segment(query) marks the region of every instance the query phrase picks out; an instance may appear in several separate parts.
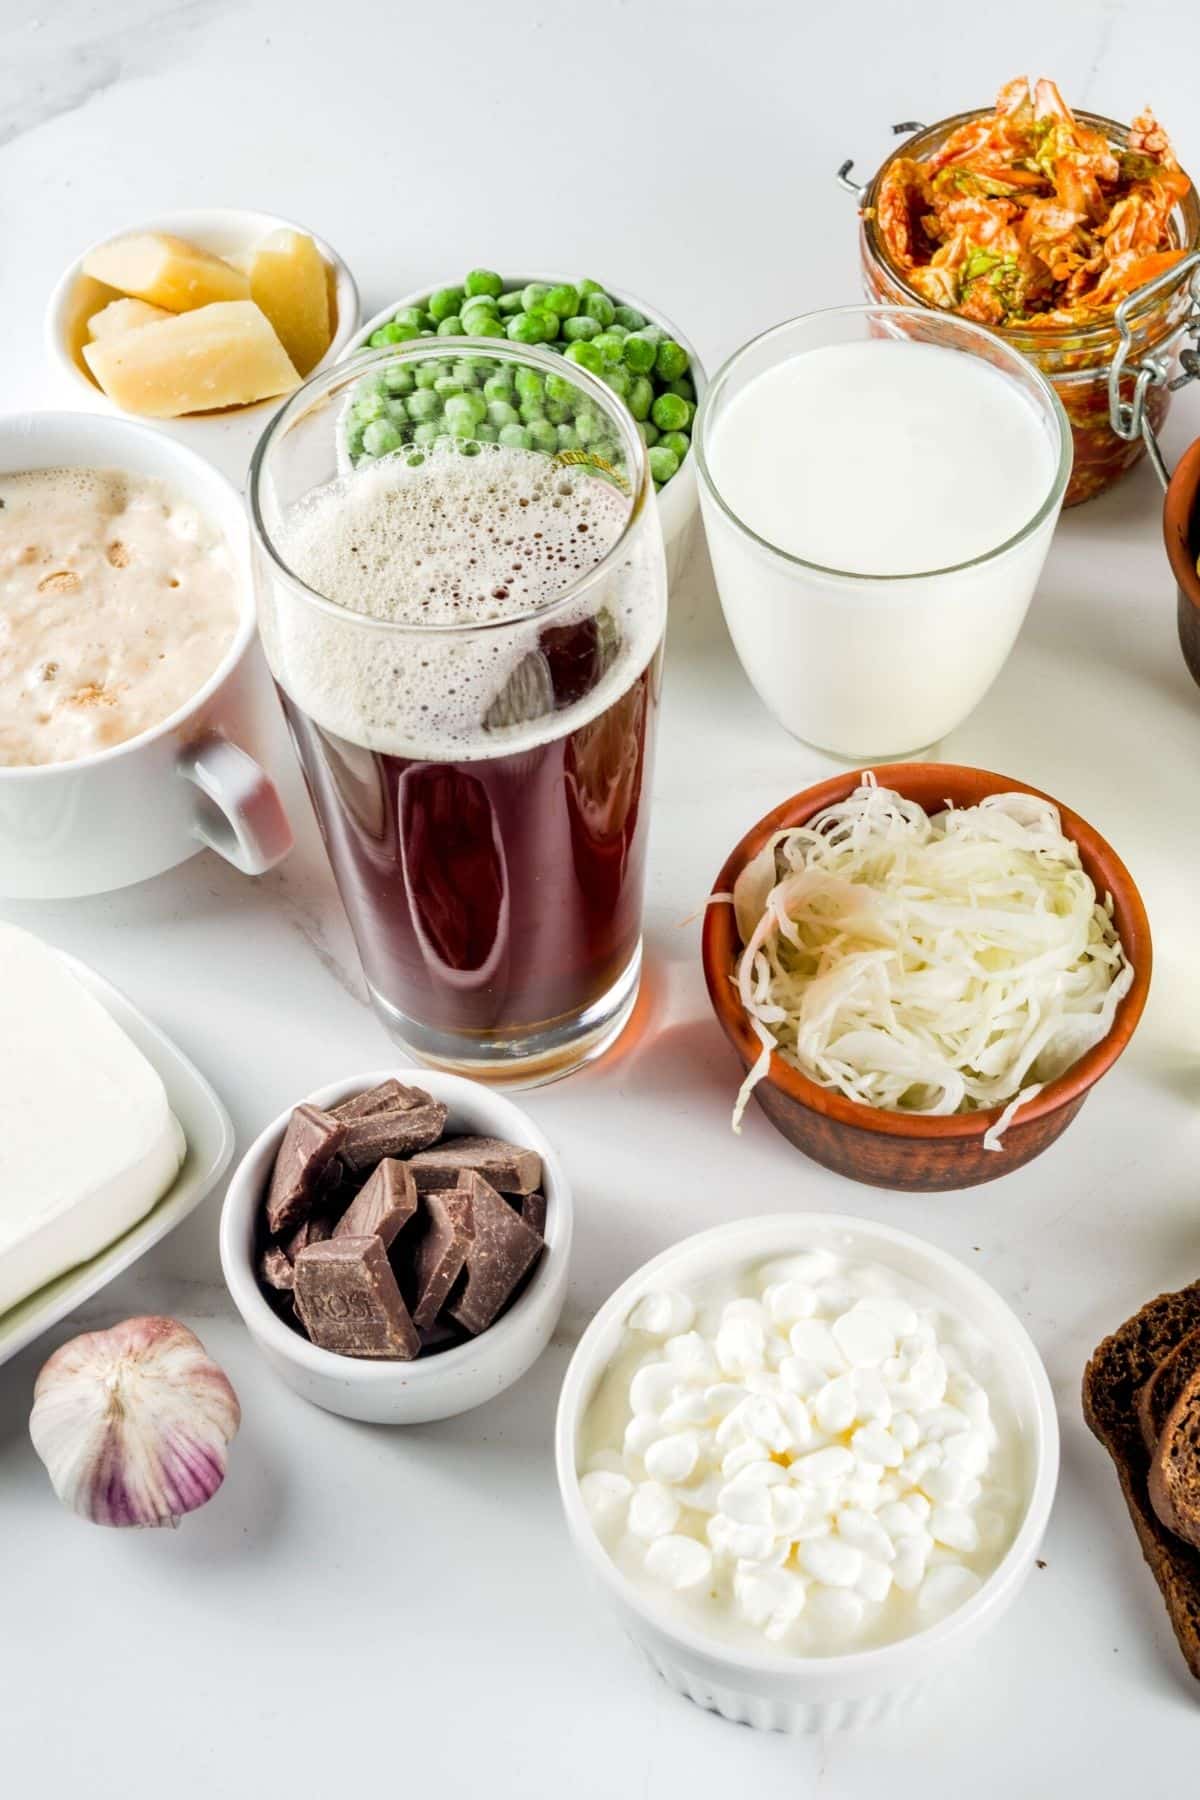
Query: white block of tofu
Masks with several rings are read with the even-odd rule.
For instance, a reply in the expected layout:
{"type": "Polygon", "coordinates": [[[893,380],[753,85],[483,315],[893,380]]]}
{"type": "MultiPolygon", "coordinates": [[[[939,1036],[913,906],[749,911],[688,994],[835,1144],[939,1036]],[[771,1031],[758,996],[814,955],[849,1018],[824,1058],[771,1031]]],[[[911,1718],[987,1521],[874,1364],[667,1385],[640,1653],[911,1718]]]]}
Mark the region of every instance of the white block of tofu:
{"type": "Polygon", "coordinates": [[[235,300],[249,296],[248,276],[220,258],[180,238],[168,234],[141,233],[113,240],[88,253],[83,262],[83,273],[126,295],[130,295],[176,313],[214,302],[235,300]]]}
{"type": "Polygon", "coordinates": [[[252,301],[219,302],[84,345],[82,354],[99,386],[122,409],[152,417],[168,417],[250,403],[294,391],[301,379],[265,315],[252,301]]]}
{"type": "Polygon", "coordinates": [[[146,1215],[175,1181],[186,1151],[182,1130],[170,1110],[164,1085],[152,1066],[50,947],[15,927],[0,926],[0,1314],[53,1278],[98,1253],[146,1215]]]}
{"type": "Polygon", "coordinates": [[[97,341],[176,316],[166,310],[137,299],[127,297],[112,301],[88,319],[88,332],[90,340],[97,341]]]}

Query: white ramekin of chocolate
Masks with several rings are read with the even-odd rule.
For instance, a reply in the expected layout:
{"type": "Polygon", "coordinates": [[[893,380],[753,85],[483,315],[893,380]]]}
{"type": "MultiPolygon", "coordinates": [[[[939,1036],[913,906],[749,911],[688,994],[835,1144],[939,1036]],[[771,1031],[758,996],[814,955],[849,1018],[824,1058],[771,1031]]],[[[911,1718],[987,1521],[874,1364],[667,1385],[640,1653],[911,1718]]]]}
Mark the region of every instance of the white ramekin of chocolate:
{"type": "Polygon", "coordinates": [[[569,1188],[553,1150],[528,1117],[511,1101],[458,1076],[422,1070],[416,1083],[385,1069],[328,1086],[274,1120],[249,1149],[231,1180],[222,1215],[219,1250],[229,1292],[259,1348],[294,1392],[327,1410],[372,1423],[418,1423],[462,1413],[504,1390],[528,1370],[554,1332],[565,1297],[573,1219],[569,1188]]]}

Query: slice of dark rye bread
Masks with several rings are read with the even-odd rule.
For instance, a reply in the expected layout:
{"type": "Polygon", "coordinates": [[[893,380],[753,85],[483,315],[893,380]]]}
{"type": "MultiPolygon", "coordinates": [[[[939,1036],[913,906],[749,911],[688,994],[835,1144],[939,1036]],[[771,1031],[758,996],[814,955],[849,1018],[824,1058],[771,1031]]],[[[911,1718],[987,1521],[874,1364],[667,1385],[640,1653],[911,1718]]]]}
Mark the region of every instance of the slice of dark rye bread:
{"type": "Polygon", "coordinates": [[[1158,1520],[1149,1497],[1147,1483],[1149,1460],[1137,1414],[1136,1394],[1158,1366],[1190,1332],[1200,1327],[1200,1281],[1151,1301],[1098,1346],[1085,1370],[1081,1388],[1085,1423],[1112,1456],[1140,1546],[1162,1593],[1179,1646],[1193,1676],[1200,1680],[1200,1552],[1179,1540],[1158,1520]]]}
{"type": "Polygon", "coordinates": [[[1200,1368],[1200,1326],[1186,1335],[1162,1361],[1139,1390],[1136,1401],[1139,1421],[1148,1454],[1154,1457],[1167,1418],[1185,1387],[1200,1368]]]}
{"type": "Polygon", "coordinates": [[[1200,1547],[1200,1375],[1194,1375],[1184,1387],[1168,1416],[1154,1455],[1150,1459],[1148,1478],[1149,1499],[1159,1520],[1178,1537],[1194,1547],[1200,1547]]]}

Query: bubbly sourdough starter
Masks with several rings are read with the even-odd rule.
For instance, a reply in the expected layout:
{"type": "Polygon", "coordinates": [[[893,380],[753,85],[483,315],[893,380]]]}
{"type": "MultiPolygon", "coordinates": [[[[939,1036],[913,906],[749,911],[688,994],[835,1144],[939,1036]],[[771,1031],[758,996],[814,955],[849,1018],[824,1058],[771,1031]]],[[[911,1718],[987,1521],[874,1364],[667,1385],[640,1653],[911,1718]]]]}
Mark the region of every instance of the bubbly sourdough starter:
{"type": "Polygon", "coordinates": [[[831,1656],[893,1641],[931,1626],[974,1594],[1013,1540],[1027,1497],[1021,1440],[996,1357],[979,1333],[921,1286],[879,1265],[813,1249],[712,1279],[685,1292],[658,1289],[639,1301],[584,1418],[579,1444],[581,1491],[599,1538],[629,1579],[692,1625],[729,1643],[831,1656]]]}
{"type": "Polygon", "coordinates": [[[195,507],[163,482],[111,469],[49,468],[0,478],[0,767],[67,762],[132,739],[169,717],[200,688],[216,668],[234,636],[239,612],[236,570],[226,541],[195,507]]]}

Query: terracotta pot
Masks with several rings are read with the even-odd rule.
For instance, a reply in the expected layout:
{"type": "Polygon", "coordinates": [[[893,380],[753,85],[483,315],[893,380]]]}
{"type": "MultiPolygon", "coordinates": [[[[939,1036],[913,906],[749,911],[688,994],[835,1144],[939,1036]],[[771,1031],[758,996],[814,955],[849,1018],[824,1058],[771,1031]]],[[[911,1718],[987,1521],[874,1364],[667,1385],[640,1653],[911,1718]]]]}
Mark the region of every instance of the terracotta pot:
{"type": "Polygon", "coordinates": [[[1182,457],[1169,484],[1164,505],[1164,530],[1167,552],[1178,586],[1178,633],[1183,655],[1194,680],[1200,685],[1200,573],[1197,568],[1197,559],[1200,554],[1200,439],[1182,457]]]}
{"type": "MultiPolygon", "coordinates": [[[[1032,1160],[1065,1130],[1096,1081],[1113,1065],[1129,1041],[1145,1006],[1151,971],[1151,939],[1144,904],[1128,870],[1105,840],[1082,819],[1058,802],[1064,832],[1078,844],[1082,863],[1100,893],[1112,893],[1115,922],[1135,972],[1133,985],[1119,1007],[1109,1035],[1028,1103],[1007,1127],[999,1150],[984,1150],[983,1139],[1002,1109],[935,1117],[870,1108],[814,1083],[775,1054],[768,1074],[754,1089],[754,1098],[778,1130],[806,1155],[847,1177],[878,1186],[919,1191],[958,1189],[991,1180],[1032,1160]]],[[[710,997],[720,1023],[747,1069],[761,1049],[730,978],[740,946],[731,905],[709,905],[703,930],[703,961],[710,997]]],[[[997,792],[1020,791],[1051,798],[1024,783],[993,773],[943,763],[890,764],[884,773],[887,784],[933,813],[948,800],[965,807],[997,792]]],[[[730,893],[740,872],[775,831],[803,823],[826,806],[847,796],[861,781],[861,772],[846,772],[783,802],[749,831],[726,860],[712,891],[730,893]]]]}

